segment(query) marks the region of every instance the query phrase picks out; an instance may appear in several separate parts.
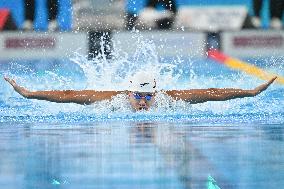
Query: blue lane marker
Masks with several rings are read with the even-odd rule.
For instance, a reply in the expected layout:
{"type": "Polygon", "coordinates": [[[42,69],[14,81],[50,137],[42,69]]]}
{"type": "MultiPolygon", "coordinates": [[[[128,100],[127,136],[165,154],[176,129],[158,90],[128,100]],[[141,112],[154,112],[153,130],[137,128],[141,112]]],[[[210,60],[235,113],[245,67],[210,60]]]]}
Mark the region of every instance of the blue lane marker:
{"type": "Polygon", "coordinates": [[[214,178],[209,175],[208,178],[207,185],[207,189],[220,189],[220,187],[219,187],[214,179],[214,178]]]}
{"type": "Polygon", "coordinates": [[[52,185],[60,185],[60,182],[55,179],[52,180],[52,185]]]}

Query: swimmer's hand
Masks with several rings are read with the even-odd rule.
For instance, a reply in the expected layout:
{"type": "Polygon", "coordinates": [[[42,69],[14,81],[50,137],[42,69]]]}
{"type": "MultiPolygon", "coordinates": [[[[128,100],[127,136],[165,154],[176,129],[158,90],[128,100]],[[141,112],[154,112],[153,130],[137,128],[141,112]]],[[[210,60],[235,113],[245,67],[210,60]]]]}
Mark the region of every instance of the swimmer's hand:
{"type": "Polygon", "coordinates": [[[255,96],[259,94],[268,88],[277,78],[277,76],[274,77],[267,82],[257,87],[253,90],[253,95],[255,96]]]}
{"type": "Polygon", "coordinates": [[[26,89],[25,88],[20,86],[16,83],[14,79],[11,79],[7,77],[4,77],[4,78],[14,89],[14,90],[24,97],[28,98],[29,97],[30,91],[26,89]]]}

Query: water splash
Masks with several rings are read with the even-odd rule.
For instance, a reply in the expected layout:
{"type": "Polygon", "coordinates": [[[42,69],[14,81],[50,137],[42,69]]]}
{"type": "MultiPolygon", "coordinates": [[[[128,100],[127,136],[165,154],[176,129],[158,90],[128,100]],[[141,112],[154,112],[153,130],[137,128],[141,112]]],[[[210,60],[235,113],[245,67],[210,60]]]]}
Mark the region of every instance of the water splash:
{"type": "MultiPolygon", "coordinates": [[[[137,34],[135,36],[138,42],[132,53],[124,52],[117,47],[121,41],[117,41],[113,45],[116,50],[111,55],[112,59],[108,59],[103,55],[99,56],[91,60],[75,52],[73,57],[67,61],[36,62],[28,63],[24,61],[20,62],[13,62],[7,70],[4,69],[4,73],[16,79],[18,83],[32,90],[75,89],[118,90],[126,90],[128,86],[130,78],[137,72],[143,70],[147,71],[153,74],[157,80],[158,89],[178,89],[199,88],[224,87],[253,88],[263,82],[239,72],[233,72],[227,69],[203,59],[195,59],[191,57],[183,57],[178,55],[174,58],[160,57],[157,52],[157,47],[154,42],[137,34]],[[52,65],[43,69],[37,69],[37,65],[52,65]]],[[[138,121],[142,120],[159,121],[189,121],[193,123],[260,123],[283,123],[284,96],[283,89],[277,85],[271,87],[268,91],[253,98],[238,99],[224,102],[210,102],[192,105],[182,101],[173,101],[167,96],[161,93],[156,96],[156,101],[151,111],[133,112],[127,100],[127,95],[120,95],[114,98],[110,101],[104,101],[95,103],[89,106],[83,106],[75,104],[60,104],[43,101],[25,99],[17,94],[3,81],[0,82],[3,90],[0,101],[1,108],[0,117],[0,122],[8,122],[12,121],[27,122],[82,122],[111,120],[138,121]]],[[[270,63],[263,61],[268,66],[281,66],[280,64],[272,63],[270,58],[270,63]]]]}

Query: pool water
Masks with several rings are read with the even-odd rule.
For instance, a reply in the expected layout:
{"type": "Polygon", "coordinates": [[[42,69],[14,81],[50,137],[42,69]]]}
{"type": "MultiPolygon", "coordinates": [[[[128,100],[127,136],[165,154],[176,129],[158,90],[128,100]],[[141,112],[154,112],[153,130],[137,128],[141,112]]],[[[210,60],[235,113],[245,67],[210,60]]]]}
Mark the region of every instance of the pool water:
{"type": "MultiPolygon", "coordinates": [[[[275,189],[284,185],[284,90],[282,85],[274,84],[258,96],[251,98],[236,99],[223,102],[209,102],[192,105],[181,101],[173,102],[162,94],[157,95],[158,101],[150,111],[134,113],[126,102],[126,96],[115,97],[111,102],[105,101],[88,106],[73,104],[64,104],[35,100],[25,99],[16,93],[4,80],[0,80],[0,185],[5,188],[122,188],[206,188],[207,179],[209,175],[213,177],[220,188],[275,189]]],[[[143,56],[132,59],[126,56],[109,60],[103,58],[90,61],[78,54],[64,60],[10,60],[0,62],[1,74],[14,78],[19,84],[32,90],[77,89],[116,90],[127,89],[128,74],[145,68],[157,74],[159,89],[172,89],[224,87],[251,89],[265,82],[253,77],[227,68],[211,60],[188,57],[170,57],[156,58],[143,56]]],[[[271,57],[256,60],[248,58],[246,60],[269,71],[283,76],[283,57],[271,57]]]]}
{"type": "Polygon", "coordinates": [[[1,150],[0,177],[0,183],[3,188],[53,188],[59,185],[63,188],[206,188],[207,177],[211,175],[216,181],[220,188],[278,188],[283,185],[284,153],[284,144],[283,140],[284,132],[283,125],[248,125],[230,126],[223,124],[217,126],[193,125],[189,123],[143,122],[109,122],[107,123],[72,124],[12,124],[2,123],[0,127],[1,150]]]}

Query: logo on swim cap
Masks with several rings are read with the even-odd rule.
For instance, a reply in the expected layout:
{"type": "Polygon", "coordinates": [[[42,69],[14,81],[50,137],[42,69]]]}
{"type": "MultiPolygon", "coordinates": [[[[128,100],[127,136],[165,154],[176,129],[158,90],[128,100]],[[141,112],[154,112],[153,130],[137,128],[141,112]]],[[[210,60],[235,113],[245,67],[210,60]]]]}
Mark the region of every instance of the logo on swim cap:
{"type": "Polygon", "coordinates": [[[147,73],[143,72],[138,72],[131,78],[130,83],[130,90],[132,91],[147,92],[151,92],[151,93],[156,91],[156,83],[155,78],[151,75],[147,73]]]}

